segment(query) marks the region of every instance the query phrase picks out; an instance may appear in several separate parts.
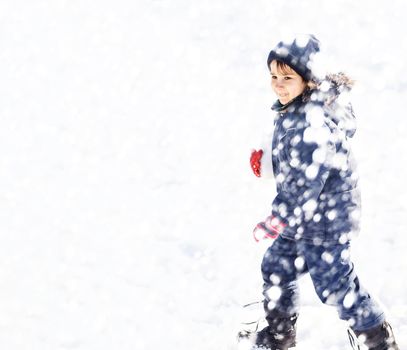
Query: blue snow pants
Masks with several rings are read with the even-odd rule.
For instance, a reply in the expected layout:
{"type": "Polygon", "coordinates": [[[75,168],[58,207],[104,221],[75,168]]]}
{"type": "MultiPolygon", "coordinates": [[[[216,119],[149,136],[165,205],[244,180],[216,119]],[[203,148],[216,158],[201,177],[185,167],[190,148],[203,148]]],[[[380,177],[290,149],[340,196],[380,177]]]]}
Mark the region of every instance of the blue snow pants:
{"type": "Polygon", "coordinates": [[[337,309],[340,319],[348,321],[353,330],[363,331],[376,326],[383,322],[385,317],[383,312],[379,306],[370,296],[366,290],[362,287],[354,270],[354,266],[349,257],[349,242],[345,244],[336,243],[317,245],[305,242],[286,239],[280,236],[273,243],[265,253],[261,266],[264,283],[264,293],[266,304],[266,311],[275,309],[281,313],[291,315],[298,313],[299,305],[299,297],[298,278],[308,272],[312,280],[317,295],[324,304],[331,305],[337,309]]]}

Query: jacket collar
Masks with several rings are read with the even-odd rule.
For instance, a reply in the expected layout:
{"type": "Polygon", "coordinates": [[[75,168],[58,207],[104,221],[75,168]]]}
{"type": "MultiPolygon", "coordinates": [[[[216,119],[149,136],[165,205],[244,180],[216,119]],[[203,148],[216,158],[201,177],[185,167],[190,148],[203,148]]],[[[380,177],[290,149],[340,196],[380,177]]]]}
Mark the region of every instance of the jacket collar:
{"type": "Polygon", "coordinates": [[[286,104],[282,104],[278,99],[272,106],[271,109],[275,111],[280,112],[286,109],[290,106],[300,101],[303,102],[304,94],[304,92],[287,103],[286,104]]]}

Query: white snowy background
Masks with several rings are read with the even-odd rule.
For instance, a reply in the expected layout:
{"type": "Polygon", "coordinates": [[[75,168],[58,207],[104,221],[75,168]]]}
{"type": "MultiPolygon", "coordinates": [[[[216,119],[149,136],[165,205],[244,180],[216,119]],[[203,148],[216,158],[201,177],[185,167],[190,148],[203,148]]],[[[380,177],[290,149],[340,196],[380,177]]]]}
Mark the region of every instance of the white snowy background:
{"type": "MultiPolygon", "coordinates": [[[[402,348],[407,348],[407,193],[406,58],[407,48],[405,18],[407,7],[405,0],[384,1],[266,0],[246,1],[128,0],[1,0],[0,9],[0,348],[11,350],[99,350],[103,349],[138,350],[215,350],[231,348],[242,317],[240,305],[261,299],[260,263],[267,244],[256,244],[250,236],[254,225],[268,215],[274,194],[274,181],[254,178],[248,164],[249,153],[272,123],[271,105],[275,99],[271,92],[266,62],[268,51],[287,33],[314,33],[321,41],[334,70],[343,70],[357,80],[352,99],[358,119],[358,129],[353,144],[359,165],[363,198],[363,230],[353,245],[352,256],[362,282],[384,307],[402,348]]],[[[319,303],[308,276],[301,280],[302,310],[298,326],[298,349],[348,350],[346,324],[338,320],[336,311],[319,303]]]]}

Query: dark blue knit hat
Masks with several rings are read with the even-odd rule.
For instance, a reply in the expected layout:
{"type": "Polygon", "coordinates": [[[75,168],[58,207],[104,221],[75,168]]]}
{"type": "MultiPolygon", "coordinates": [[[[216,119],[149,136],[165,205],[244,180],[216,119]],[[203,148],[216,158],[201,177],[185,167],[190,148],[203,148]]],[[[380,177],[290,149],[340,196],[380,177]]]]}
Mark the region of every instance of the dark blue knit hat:
{"type": "Polygon", "coordinates": [[[311,80],[314,76],[311,69],[310,64],[314,55],[320,51],[320,41],[312,34],[310,35],[302,35],[295,38],[289,42],[282,41],[277,44],[277,46],[268,54],[267,65],[270,70],[270,63],[274,60],[278,60],[284,62],[293,69],[307,81],[311,80]]]}

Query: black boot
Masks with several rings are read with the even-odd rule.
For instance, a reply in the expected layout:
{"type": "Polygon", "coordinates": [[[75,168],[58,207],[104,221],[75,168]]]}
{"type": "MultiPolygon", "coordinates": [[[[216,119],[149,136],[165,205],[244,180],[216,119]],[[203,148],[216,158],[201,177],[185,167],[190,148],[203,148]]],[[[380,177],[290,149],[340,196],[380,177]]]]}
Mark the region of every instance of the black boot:
{"type": "Polygon", "coordinates": [[[258,349],[277,350],[287,350],[296,346],[296,323],[298,314],[290,315],[283,314],[277,311],[270,311],[267,316],[266,319],[269,325],[256,334],[255,343],[258,349]]]}
{"type": "Polygon", "coordinates": [[[389,323],[385,322],[380,325],[370,329],[363,331],[353,331],[357,338],[357,342],[352,338],[352,334],[349,331],[349,337],[352,345],[354,349],[359,349],[361,348],[357,345],[358,343],[363,344],[370,350],[400,350],[397,344],[391,327],[389,323]]]}

